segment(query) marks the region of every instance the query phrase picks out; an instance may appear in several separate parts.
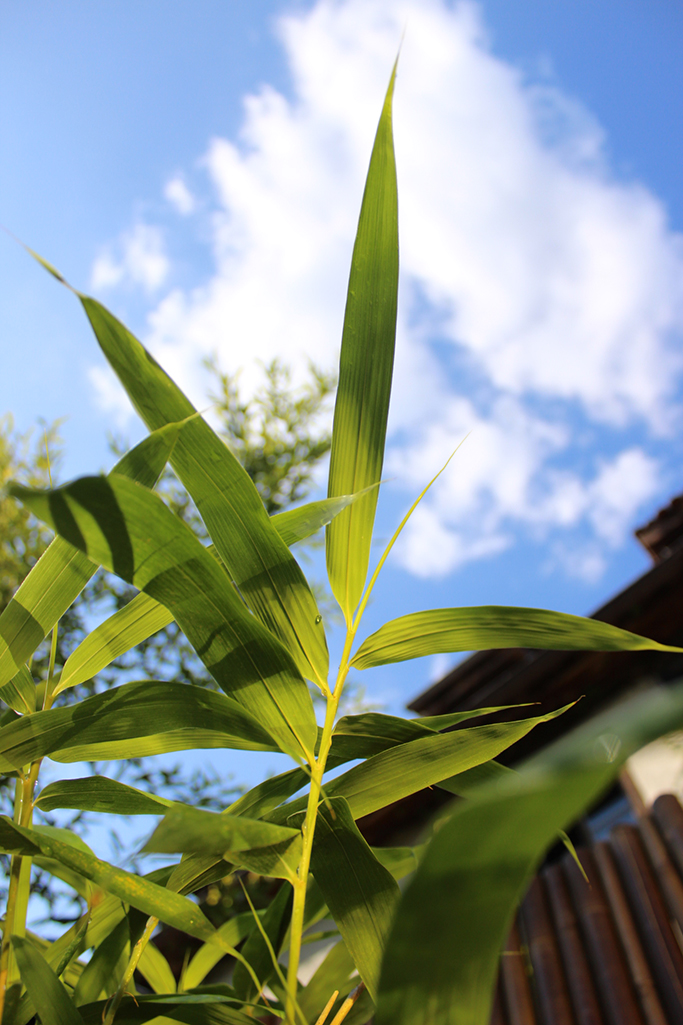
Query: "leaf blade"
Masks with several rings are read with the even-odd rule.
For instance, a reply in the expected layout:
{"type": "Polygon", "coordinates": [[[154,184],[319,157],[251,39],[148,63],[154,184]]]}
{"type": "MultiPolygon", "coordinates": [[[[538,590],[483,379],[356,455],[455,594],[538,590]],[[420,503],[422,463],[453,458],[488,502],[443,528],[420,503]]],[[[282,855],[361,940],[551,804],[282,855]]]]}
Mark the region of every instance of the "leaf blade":
{"type": "Polygon", "coordinates": [[[387,623],[364,641],[349,663],[358,670],[438,653],[517,647],[554,650],[645,650],[678,651],[682,649],[660,644],[601,621],[547,610],[496,606],[447,608],[409,614],[387,623]]]}
{"type": "MultiPolygon", "coordinates": [[[[379,482],[381,478],[394,356],[398,281],[398,216],[396,176],[392,132],[391,113],[396,67],[393,69],[372,152],[353,253],[341,349],[339,382],[335,406],[328,497],[353,494],[379,482]]],[[[349,622],[360,599],[365,584],[378,491],[372,492],[338,515],[328,526],[326,543],[328,575],[333,592],[349,622]]]]}
{"type": "Polygon", "coordinates": [[[82,1025],[82,1020],[63,985],[37,949],[26,939],[14,935],[11,941],[22,979],[32,1002],[38,1012],[44,1025],[82,1025]]]}

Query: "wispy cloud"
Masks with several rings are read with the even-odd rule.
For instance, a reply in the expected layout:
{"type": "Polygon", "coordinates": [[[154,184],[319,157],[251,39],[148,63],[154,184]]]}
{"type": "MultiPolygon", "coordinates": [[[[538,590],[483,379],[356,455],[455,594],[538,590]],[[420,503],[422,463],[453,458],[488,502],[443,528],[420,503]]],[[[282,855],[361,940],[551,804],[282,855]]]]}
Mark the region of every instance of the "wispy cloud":
{"type": "Polygon", "coordinates": [[[155,292],[165,283],[170,267],[161,230],[157,227],[139,223],[131,230],[123,233],[114,245],[106,248],[94,262],[91,275],[91,285],[96,291],[105,290],[126,283],[140,286],[149,293],[155,292]]]}
{"type": "MultiPolygon", "coordinates": [[[[389,467],[405,490],[421,487],[468,431],[474,432],[414,518],[398,551],[406,569],[423,576],[448,573],[464,561],[493,554],[510,544],[520,529],[547,539],[551,531],[557,564],[586,579],[600,574],[608,548],[620,544],[640,506],[660,489],[663,471],[650,443],[670,433],[679,418],[680,338],[683,327],[683,243],[669,228],[663,204],[641,184],[616,178],[605,156],[603,133],[593,116],[552,82],[531,80],[492,53],[478,5],[437,0],[319,0],[307,10],[281,19],[280,30],[292,77],[291,97],[266,87],[245,99],[243,125],[238,139],[212,139],[203,161],[216,201],[210,225],[215,270],[203,287],[167,293],[150,314],[148,342],[163,362],[199,394],[198,355],[217,350],[228,367],[279,355],[303,371],[306,356],[331,364],[338,348],[348,266],[365,171],[384,88],[404,28],[395,110],[401,225],[402,291],[394,400],[391,413],[389,467]],[[562,531],[584,530],[583,548],[563,548],[562,531]]],[[[125,255],[99,267],[100,285],[113,285],[116,272],[155,288],[166,276],[134,272],[125,255]]],[[[190,213],[194,199],[179,176],[167,185],[165,195],[180,213],[190,213]]]]}

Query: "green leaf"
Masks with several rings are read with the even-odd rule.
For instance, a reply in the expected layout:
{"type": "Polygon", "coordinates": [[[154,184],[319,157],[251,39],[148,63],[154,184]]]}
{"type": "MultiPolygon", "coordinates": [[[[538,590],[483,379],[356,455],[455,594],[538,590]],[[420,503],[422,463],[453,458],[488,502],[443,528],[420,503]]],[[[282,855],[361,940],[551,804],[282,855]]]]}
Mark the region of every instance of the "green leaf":
{"type": "MultiPolygon", "coordinates": [[[[293,888],[285,881],[271,902],[260,920],[264,931],[276,956],[278,956],[290,922],[293,896],[293,888]]],[[[252,918],[252,929],[242,951],[246,961],[251,965],[259,979],[265,985],[269,982],[275,971],[270,951],[261,931],[254,923],[252,918]]],[[[232,984],[238,997],[246,1001],[255,999],[257,995],[253,981],[242,964],[235,965],[232,984]]]]}
{"type": "Polygon", "coordinates": [[[343,798],[334,798],[319,807],[311,861],[311,870],[324,896],[327,905],[370,995],[375,998],[382,957],[391,922],[399,897],[399,889],[392,875],[377,859],[356,826],[348,804],[343,798]]]}
{"type": "Polygon", "coordinates": [[[0,769],[15,768],[49,755],[55,760],[66,762],[136,757],[197,747],[223,747],[258,750],[277,750],[276,744],[248,711],[228,696],[190,685],[151,681],[141,681],[123,685],[87,699],[78,704],[40,711],[16,720],[0,729],[0,769]]]}
{"type": "Polygon", "coordinates": [[[255,847],[263,847],[291,840],[298,834],[297,830],[242,816],[214,813],[192,807],[175,804],[167,813],[143,848],[146,853],[213,853],[222,854],[226,860],[233,860],[233,853],[250,850],[255,847]]]}
{"type": "Polygon", "coordinates": [[[329,498],[309,503],[277,514],[271,517],[271,522],[284,542],[289,547],[317,533],[320,529],[328,524],[342,511],[372,490],[376,489],[380,485],[376,484],[353,495],[345,495],[334,498],[329,498]]]}
{"type": "Polygon", "coordinates": [[[154,944],[150,942],[145,947],[138,963],[138,969],[147,981],[152,990],[158,994],[176,993],[176,980],[167,960],[154,944]]]}
{"type": "Polygon", "coordinates": [[[214,930],[211,924],[196,905],[186,898],[146,879],[115,867],[90,854],[35,830],[17,826],[7,816],[0,816],[0,844],[4,850],[11,851],[13,847],[20,852],[39,853],[59,861],[97,884],[103,889],[140,910],[205,941],[213,940],[214,930]]]}
{"type": "Polygon", "coordinates": [[[238,852],[231,852],[230,860],[239,868],[244,868],[258,875],[270,876],[276,878],[280,878],[294,884],[297,878],[297,871],[302,855],[303,846],[301,833],[297,831],[296,835],[292,838],[270,846],[254,848],[238,852]]]}
{"type": "MultiPolygon", "coordinates": [[[[285,752],[311,759],[317,731],[311,698],[307,687],[284,648],[246,608],[226,574],[190,530],[156,495],[124,477],[114,476],[83,478],[54,491],[38,492],[13,485],[11,492],[79,549],[168,608],[217,682],[238,701],[257,715],[285,752]]],[[[198,421],[192,421],[182,433],[176,447],[198,421]]]]}
{"type": "Polygon", "coordinates": [[[425,848],[425,844],[415,847],[371,848],[375,857],[391,874],[398,881],[416,870],[419,860],[425,848]]]}
{"type": "Polygon", "coordinates": [[[247,815],[252,818],[260,818],[281,804],[307,784],[310,778],[308,773],[301,769],[294,769],[265,780],[244,794],[225,811],[231,815],[247,815]]]}
{"type": "Polygon", "coordinates": [[[480,716],[487,716],[498,712],[531,707],[535,702],[528,702],[524,703],[489,707],[473,709],[434,716],[416,718],[410,721],[427,727],[438,732],[472,718],[476,718],[480,716]]]}
{"type": "MultiPolygon", "coordinates": [[[[328,497],[353,494],[379,482],[381,478],[394,356],[398,282],[398,225],[396,176],[392,132],[392,101],[396,68],[393,69],[377,131],[366,182],[352,260],[342,340],[339,380],[334,416],[328,497]]],[[[331,588],[349,623],[365,585],[378,494],[376,489],[340,513],[327,527],[327,566],[331,588]]]]}
{"type": "MultiPolygon", "coordinates": [[[[182,976],[182,987],[187,991],[200,985],[212,969],[225,955],[215,944],[207,943],[201,946],[190,960],[182,976]]],[[[245,912],[227,920],[217,930],[221,935],[225,942],[235,947],[248,935],[253,927],[253,918],[250,912],[245,912]]]]}
{"type": "MultiPolygon", "coordinates": [[[[257,490],[240,463],[204,420],[198,418],[190,420],[176,443],[171,460],[174,470],[194,500],[218,550],[247,604],[293,655],[301,673],[321,685],[326,681],[329,660],[323,624],[314,598],[300,568],[272,524],[257,490]]],[[[128,394],[136,410],[150,430],[193,416],[196,411],[187,398],[127,329],[104,306],[82,294],[80,299],[103,352],[128,394]]]]}
{"type": "Polygon", "coordinates": [[[50,784],[42,790],[34,805],[45,813],[55,809],[70,809],[124,815],[164,815],[173,802],[167,799],[153,795],[100,775],[63,780],[50,784]]]}
{"type": "Polygon", "coordinates": [[[643,650],[679,651],[683,649],[661,644],[595,619],[585,618],[547,610],[496,606],[482,606],[434,610],[410,614],[389,622],[365,640],[350,662],[351,667],[362,669],[438,653],[516,647],[541,649],[614,651],[643,650]]]}
{"type": "MultiPolygon", "coordinates": [[[[315,1022],[330,998],[335,991],[340,991],[342,1000],[357,982],[357,978],[350,980],[356,965],[342,940],[333,946],[306,986],[301,992],[298,998],[302,1012],[309,1021],[315,1022]]],[[[328,1021],[333,1017],[330,1013],[328,1021]]]]}
{"type": "Polygon", "coordinates": [[[612,783],[623,761],[644,744],[683,724],[683,685],[652,691],[608,712],[555,743],[526,763],[510,782],[480,788],[468,801],[458,802],[429,845],[414,876],[402,896],[384,957],[376,1017],[376,1025],[477,1025],[488,1021],[500,950],[517,905],[546,849],[556,841],[558,831],[569,826],[612,783]]]}
{"type": "Polygon", "coordinates": [[[65,988],[38,950],[26,939],[14,936],[12,943],[22,979],[31,1000],[40,1017],[42,1025],[83,1025],[81,1017],[69,997],[65,988]]]}
{"type": "Polygon", "coordinates": [[[3,687],[18,673],[53,626],[69,607],[97,570],[98,566],[60,537],[54,539],[23,582],[0,616],[0,696],[4,698],[3,687]]]}
{"type": "Polygon", "coordinates": [[[77,984],[73,997],[74,1004],[78,1007],[97,1000],[102,996],[110,996],[118,987],[125,969],[125,959],[129,945],[129,931],[127,918],[123,917],[107,936],[96,947],[77,984]]]}
{"type": "MultiPolygon", "coordinates": [[[[78,596],[99,566],[57,536],[40,558],[0,616],[0,695],[5,699],[3,688],[29,658],[50,630],[78,596]]],[[[173,424],[145,439],[118,462],[112,472],[144,482],[155,482],[162,470],[182,428],[182,424],[173,424]]]]}
{"type": "Polygon", "coordinates": [[[10,682],[5,685],[1,692],[2,700],[12,709],[22,715],[31,713],[35,710],[36,688],[33,678],[27,666],[23,664],[10,682]]]}
{"type": "Polygon", "coordinates": [[[166,608],[144,593],[139,593],[126,606],[115,613],[93,630],[69,656],[63,668],[55,694],[89,680],[113,661],[173,621],[173,616],[166,608]]]}
{"type": "MultiPolygon", "coordinates": [[[[344,796],[348,802],[355,820],[428,786],[490,760],[524,736],[537,725],[550,720],[563,713],[571,705],[547,714],[519,721],[490,724],[419,738],[377,754],[325,784],[324,789],[327,797],[344,796]]],[[[275,810],[266,817],[272,822],[286,821],[287,817],[305,806],[305,799],[298,799],[275,810]]]]}
{"type": "MultiPolygon", "coordinates": [[[[167,1025],[171,1022],[185,1023],[189,1025],[254,1025],[255,1019],[246,1015],[231,1004],[239,1003],[221,995],[204,993],[124,997],[116,1014],[115,1025],[139,1025],[152,1021],[157,1025],[167,1025]]],[[[79,1008],[83,1025],[101,1025],[107,1008],[102,1001],[79,1008]]]]}
{"type": "Polygon", "coordinates": [[[481,786],[500,782],[515,775],[515,771],[494,760],[490,760],[446,779],[439,781],[438,787],[461,797],[469,797],[472,791],[481,786]]]}

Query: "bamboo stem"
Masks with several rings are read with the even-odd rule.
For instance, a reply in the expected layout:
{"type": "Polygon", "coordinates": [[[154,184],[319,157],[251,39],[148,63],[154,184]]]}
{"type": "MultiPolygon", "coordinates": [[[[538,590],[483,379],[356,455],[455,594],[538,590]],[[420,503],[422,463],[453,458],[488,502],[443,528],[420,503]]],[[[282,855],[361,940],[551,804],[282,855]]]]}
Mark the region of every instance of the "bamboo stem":
{"type": "Polygon", "coordinates": [[[112,1025],[116,1014],[126,990],[132,979],[141,956],[155,929],[159,922],[158,918],[152,916],[148,919],[145,929],[132,950],[127,967],[121,982],[116,992],[111,998],[103,1025],[112,1025]]]}

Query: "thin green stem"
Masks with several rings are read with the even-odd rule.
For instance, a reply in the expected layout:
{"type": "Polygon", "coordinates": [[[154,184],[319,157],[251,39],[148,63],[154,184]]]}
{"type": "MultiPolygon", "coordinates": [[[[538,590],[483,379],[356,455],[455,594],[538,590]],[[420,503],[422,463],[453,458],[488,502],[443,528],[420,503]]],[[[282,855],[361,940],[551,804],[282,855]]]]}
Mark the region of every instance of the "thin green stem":
{"type": "Polygon", "coordinates": [[[103,1025],[112,1025],[122,999],[132,979],[143,952],[159,922],[158,918],[151,916],[148,920],[144,931],[133,948],[124,975],[116,992],[112,997],[107,1010],[103,1025]]]}

